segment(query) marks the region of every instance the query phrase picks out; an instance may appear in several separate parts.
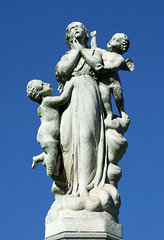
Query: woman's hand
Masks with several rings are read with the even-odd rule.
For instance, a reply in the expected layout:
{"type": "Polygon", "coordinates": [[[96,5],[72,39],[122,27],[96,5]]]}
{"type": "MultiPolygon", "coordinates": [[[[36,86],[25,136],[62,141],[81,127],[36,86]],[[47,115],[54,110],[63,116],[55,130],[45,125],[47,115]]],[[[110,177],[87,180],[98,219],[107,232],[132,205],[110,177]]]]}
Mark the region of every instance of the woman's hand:
{"type": "Polygon", "coordinates": [[[77,39],[75,39],[72,41],[72,45],[75,51],[76,50],[79,54],[86,62],[92,69],[93,67],[93,70],[97,71],[101,71],[103,67],[104,66],[100,63],[102,63],[102,59],[100,55],[101,54],[94,53],[96,54],[93,54],[93,50],[89,49],[90,48],[85,47],[81,44],[79,42],[77,39]]]}
{"type": "Polygon", "coordinates": [[[81,52],[83,51],[84,47],[79,43],[77,39],[74,39],[73,42],[73,47],[81,52]]]}

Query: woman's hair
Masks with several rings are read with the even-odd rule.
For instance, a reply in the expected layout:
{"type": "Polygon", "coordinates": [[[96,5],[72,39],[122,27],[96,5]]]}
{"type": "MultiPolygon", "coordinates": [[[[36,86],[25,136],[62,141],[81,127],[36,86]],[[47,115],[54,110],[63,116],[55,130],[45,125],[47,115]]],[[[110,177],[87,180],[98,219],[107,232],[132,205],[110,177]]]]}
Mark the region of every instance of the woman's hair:
{"type": "MultiPolygon", "coordinates": [[[[77,22],[73,22],[69,24],[66,29],[66,34],[65,38],[66,42],[69,46],[70,49],[71,47],[72,39],[70,37],[70,29],[72,25],[76,23],[77,22]]],[[[87,47],[88,39],[89,41],[89,36],[88,31],[82,23],[78,22],[79,23],[81,24],[84,30],[85,34],[85,38],[84,42],[87,47]]]]}
{"type": "Polygon", "coordinates": [[[39,103],[41,103],[42,99],[42,96],[39,92],[36,87],[36,83],[41,80],[32,80],[28,83],[27,88],[27,95],[30,99],[39,103]]]}

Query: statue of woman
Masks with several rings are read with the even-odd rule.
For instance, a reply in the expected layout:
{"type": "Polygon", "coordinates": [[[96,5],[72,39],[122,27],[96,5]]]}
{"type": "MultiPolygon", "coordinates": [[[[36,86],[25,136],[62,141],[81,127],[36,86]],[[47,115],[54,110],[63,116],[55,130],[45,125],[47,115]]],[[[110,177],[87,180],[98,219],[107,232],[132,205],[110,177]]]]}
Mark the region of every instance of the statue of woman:
{"type": "Polygon", "coordinates": [[[96,81],[96,67],[102,63],[101,55],[98,51],[88,48],[87,43],[89,38],[87,30],[81,22],[73,22],[66,28],[66,41],[70,49],[61,59],[56,66],[56,76],[58,81],[64,85],[67,81],[71,81],[73,84],[73,89],[68,101],[62,108],[60,124],[60,145],[62,158],[66,176],[66,181],[68,188],[68,193],[69,193],[75,196],[87,196],[90,190],[98,186],[103,186],[105,183],[107,168],[107,162],[105,142],[105,131],[103,115],[103,108],[100,94],[97,82],[96,81]]]}

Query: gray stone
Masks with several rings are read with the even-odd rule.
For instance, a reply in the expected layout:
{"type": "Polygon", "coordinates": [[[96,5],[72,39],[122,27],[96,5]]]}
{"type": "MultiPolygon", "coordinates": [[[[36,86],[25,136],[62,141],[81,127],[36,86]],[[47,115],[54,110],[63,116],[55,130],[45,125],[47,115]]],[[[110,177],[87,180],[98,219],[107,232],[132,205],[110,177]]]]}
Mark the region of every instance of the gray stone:
{"type": "Polygon", "coordinates": [[[118,33],[113,36],[107,45],[109,51],[97,47],[96,31],[91,33],[92,38],[90,47],[88,47],[88,42],[89,36],[88,31],[82,23],[78,22],[73,22],[66,28],[66,39],[69,49],[56,65],[55,72],[59,86],[60,96],[51,96],[52,92],[52,88],[50,84],[35,79],[29,82],[27,89],[27,95],[34,101],[39,102],[38,114],[41,120],[41,124],[38,131],[37,140],[41,145],[44,152],[37,156],[33,157],[32,167],[35,168],[40,161],[46,167],[47,175],[51,177],[54,181],[52,189],[55,199],[46,217],[45,229],[45,237],[47,240],[64,239],[109,239],[111,240],[122,239],[122,228],[118,221],[118,217],[120,205],[120,198],[117,187],[117,184],[121,176],[121,168],[117,165],[125,153],[128,145],[124,135],[128,128],[130,121],[129,117],[124,109],[124,101],[121,84],[118,73],[119,70],[134,71],[134,63],[129,59],[125,60],[121,55],[129,49],[129,41],[127,36],[122,33],[118,33]],[[111,100],[112,94],[116,103],[120,116],[114,114],[112,108],[111,100]]]}
{"type": "Polygon", "coordinates": [[[89,240],[87,239],[92,240],[122,240],[122,238],[112,235],[108,233],[105,233],[101,232],[103,233],[97,232],[93,233],[85,232],[63,232],[65,233],[61,233],[50,237],[45,239],[46,240],[77,240],[75,239],[80,240],[89,240]]]}
{"type": "Polygon", "coordinates": [[[114,238],[110,238],[112,239],[122,239],[122,226],[112,220],[111,221],[112,217],[109,213],[103,212],[94,212],[84,211],[86,210],[75,212],[77,211],[64,210],[66,211],[61,211],[59,216],[57,220],[51,220],[50,222],[46,223],[46,226],[45,239],[53,239],[52,236],[56,239],[60,239],[60,234],[65,233],[63,234],[71,232],[70,238],[76,238],[80,232],[82,240],[84,238],[90,237],[94,239],[96,239],[101,236],[102,238],[106,239],[110,239],[109,236],[114,238]]]}
{"type": "Polygon", "coordinates": [[[117,219],[114,219],[113,215],[106,211],[96,211],[98,212],[87,210],[81,210],[77,211],[69,209],[68,208],[63,210],[59,209],[59,205],[55,202],[54,202],[46,217],[46,221],[45,223],[46,229],[45,234],[45,238],[48,239],[53,236],[54,236],[57,240],[60,235],[59,234],[71,232],[76,238],[77,233],[84,233],[84,237],[87,233],[91,236],[98,236],[101,232],[102,236],[107,236],[107,235],[111,236],[116,237],[119,239],[123,238],[122,237],[122,227],[121,225],[117,223],[117,219]]]}
{"type": "MultiPolygon", "coordinates": [[[[128,115],[124,112],[124,100],[122,94],[122,89],[118,73],[119,70],[134,70],[134,64],[130,59],[124,60],[122,54],[129,48],[129,42],[128,38],[125,34],[119,33],[115,34],[107,45],[110,52],[97,47],[96,35],[96,31],[91,33],[92,38],[90,49],[87,45],[89,35],[87,30],[81,22],[74,22],[68,25],[66,32],[66,41],[70,49],[61,59],[57,64],[55,72],[57,80],[60,84],[59,88],[62,93],[61,96],[52,97],[52,88],[50,84],[35,79],[29,82],[27,89],[27,95],[34,101],[40,103],[38,110],[38,114],[41,120],[41,124],[38,131],[37,139],[44,151],[44,152],[34,157],[32,167],[35,168],[39,162],[43,162],[49,176],[55,181],[53,191],[55,198],[68,194],[81,198],[87,196],[91,199],[91,191],[98,190],[97,195],[102,190],[107,195],[109,200],[111,197],[114,205],[115,203],[110,185],[116,186],[121,176],[121,169],[117,166],[118,162],[126,152],[127,142],[123,135],[127,129],[130,122],[128,115]],[[113,114],[111,103],[111,93],[112,93],[120,113],[120,117],[113,114]],[[103,188],[106,184],[106,189],[103,188]]],[[[102,197],[98,196],[101,200],[96,204],[101,205],[100,209],[105,211],[102,197]]],[[[118,215],[118,210],[113,214],[118,215]]]]}
{"type": "Polygon", "coordinates": [[[122,92],[122,89],[119,76],[118,73],[119,70],[124,70],[133,71],[134,69],[134,63],[129,59],[126,60],[122,57],[123,53],[127,51],[129,47],[129,40],[127,36],[123,33],[116,33],[111,39],[108,43],[107,45],[109,52],[103,49],[98,48],[97,46],[96,35],[97,35],[96,31],[94,31],[90,33],[92,37],[91,44],[91,48],[100,52],[102,56],[103,64],[98,64],[98,66],[96,66],[96,70],[100,73],[99,87],[105,111],[105,113],[108,119],[112,119],[113,117],[112,107],[111,102],[111,94],[112,94],[114,98],[119,112],[123,118],[128,118],[128,116],[125,112],[124,107],[124,100],[122,92]]]}

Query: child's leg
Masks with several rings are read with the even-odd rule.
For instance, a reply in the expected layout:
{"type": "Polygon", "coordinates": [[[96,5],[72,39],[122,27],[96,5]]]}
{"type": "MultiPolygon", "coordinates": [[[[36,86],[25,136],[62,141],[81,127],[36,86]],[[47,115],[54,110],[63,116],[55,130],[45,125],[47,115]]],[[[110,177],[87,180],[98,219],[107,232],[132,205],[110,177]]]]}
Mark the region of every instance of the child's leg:
{"type": "Polygon", "coordinates": [[[58,146],[57,148],[58,142],[58,141],[53,139],[50,141],[46,142],[46,144],[44,148],[44,149],[46,153],[45,159],[44,160],[46,165],[47,175],[47,176],[51,176],[53,172],[54,168],[56,164],[57,155],[58,151],[58,146]]]}
{"type": "Polygon", "coordinates": [[[126,114],[124,108],[124,101],[123,94],[121,86],[119,87],[114,87],[113,90],[113,96],[114,98],[119,112],[122,117],[125,117],[126,114]]]}
{"type": "Polygon", "coordinates": [[[100,91],[101,95],[101,98],[105,109],[105,113],[107,117],[107,118],[112,119],[113,115],[112,109],[111,98],[111,91],[108,87],[103,84],[100,83],[99,86],[100,91]]]}
{"type": "Polygon", "coordinates": [[[44,152],[39,155],[33,157],[33,161],[32,166],[33,169],[37,166],[38,162],[43,162],[46,155],[46,153],[44,152]]]}

